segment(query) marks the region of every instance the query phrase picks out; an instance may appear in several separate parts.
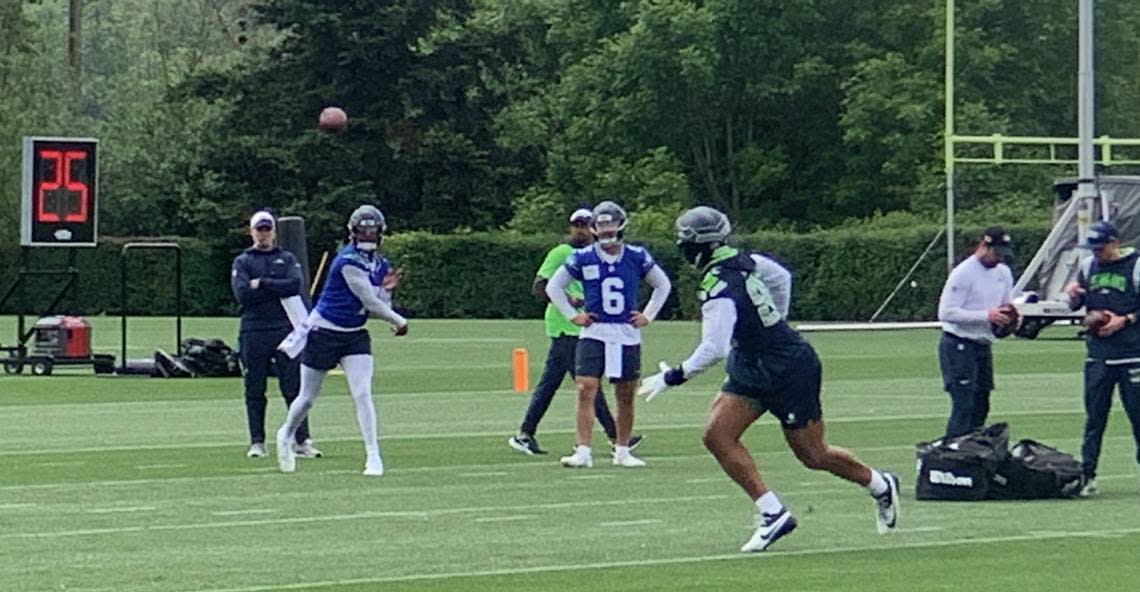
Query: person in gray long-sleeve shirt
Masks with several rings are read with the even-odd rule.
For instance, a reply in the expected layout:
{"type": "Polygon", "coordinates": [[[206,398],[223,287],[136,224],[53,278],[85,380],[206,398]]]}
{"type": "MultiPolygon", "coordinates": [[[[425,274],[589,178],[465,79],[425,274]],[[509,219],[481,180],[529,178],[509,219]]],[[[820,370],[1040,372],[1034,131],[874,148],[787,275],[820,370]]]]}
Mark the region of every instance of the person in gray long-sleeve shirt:
{"type": "MultiPolygon", "coordinates": [[[[269,212],[259,211],[250,219],[250,229],[253,245],[235,258],[232,268],[231,285],[240,313],[239,347],[244,378],[245,400],[251,447],[246,454],[251,458],[266,457],[265,440],[266,385],[271,361],[275,363],[279,386],[287,407],[298,396],[300,384],[299,363],[275,348],[294,329],[281,303],[282,298],[300,295],[302,288],[301,266],[293,254],[278,247],[275,242],[275,219],[269,212]]],[[[297,431],[295,449],[298,456],[314,458],[322,455],[311,441],[307,421],[297,431]]]]}
{"type": "Polygon", "coordinates": [[[994,387],[991,345],[995,338],[991,325],[1005,326],[1015,320],[1000,308],[1010,302],[1013,282],[1011,270],[1003,261],[1012,254],[1012,239],[999,225],[986,229],[973,254],[952,270],[945,284],[939,301],[938,318],[942,323],[943,332],[939,344],[939,357],[944,389],[951,397],[951,410],[946,429],[945,437],[956,437],[983,426],[989,413],[991,392],[994,387]]]}

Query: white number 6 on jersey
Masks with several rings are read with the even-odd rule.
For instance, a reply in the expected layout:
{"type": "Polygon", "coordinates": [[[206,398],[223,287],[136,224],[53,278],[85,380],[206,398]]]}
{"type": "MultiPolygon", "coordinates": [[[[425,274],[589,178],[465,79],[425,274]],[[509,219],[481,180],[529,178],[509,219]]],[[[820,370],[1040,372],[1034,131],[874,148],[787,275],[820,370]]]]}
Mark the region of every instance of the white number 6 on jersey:
{"type": "Polygon", "coordinates": [[[625,311],[625,299],[622,290],[624,287],[624,281],[619,277],[607,277],[601,283],[601,290],[603,310],[606,314],[617,315],[625,311]]]}

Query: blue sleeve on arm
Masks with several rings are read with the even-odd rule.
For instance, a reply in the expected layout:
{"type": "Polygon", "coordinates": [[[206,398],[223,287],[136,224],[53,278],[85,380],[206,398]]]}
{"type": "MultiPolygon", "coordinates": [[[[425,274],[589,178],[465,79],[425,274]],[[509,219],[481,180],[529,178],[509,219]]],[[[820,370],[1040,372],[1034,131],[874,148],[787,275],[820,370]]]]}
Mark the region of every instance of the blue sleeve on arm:
{"type": "Polygon", "coordinates": [[[640,267],[640,274],[643,279],[653,268],[656,264],[651,254],[643,248],[641,252],[643,256],[640,267]]]}
{"type": "Polygon", "coordinates": [[[565,261],[567,262],[563,265],[572,278],[579,281],[583,279],[580,259],[582,255],[576,251],[565,261]]]}

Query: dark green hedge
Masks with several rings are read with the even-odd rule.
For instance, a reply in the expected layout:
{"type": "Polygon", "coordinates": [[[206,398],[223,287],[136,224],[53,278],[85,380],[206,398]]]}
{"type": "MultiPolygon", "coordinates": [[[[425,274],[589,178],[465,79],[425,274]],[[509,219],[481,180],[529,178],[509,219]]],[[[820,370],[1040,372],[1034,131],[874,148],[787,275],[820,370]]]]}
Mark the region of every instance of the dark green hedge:
{"type": "MultiPolygon", "coordinates": [[[[394,264],[405,269],[405,279],[397,295],[397,304],[416,317],[537,318],[544,307],[529,294],[535,272],[548,249],[561,239],[556,236],[521,236],[509,233],[479,233],[452,235],[408,233],[385,239],[385,251],[394,264]]],[[[894,229],[858,227],[802,233],[759,233],[738,238],[739,245],[775,254],[794,274],[792,318],[819,320],[867,320],[941,228],[933,225],[894,229]]],[[[184,254],[185,312],[190,315],[229,315],[235,310],[229,288],[229,267],[236,250],[193,239],[178,239],[184,254]]],[[[119,256],[124,239],[106,239],[98,248],[80,250],[77,265],[81,272],[78,296],[66,307],[68,311],[86,314],[119,313],[119,256]]],[[[166,253],[133,253],[128,270],[131,279],[128,306],[132,314],[171,314],[174,309],[173,259],[166,253]]],[[[883,313],[883,320],[933,319],[945,274],[945,249],[941,243],[932,250],[914,276],[915,287],[906,286],[883,313]]],[[[634,241],[650,249],[674,281],[674,292],[663,314],[672,318],[694,318],[697,311],[695,299],[696,275],[680,258],[671,240],[634,241]]],[[[1024,267],[1048,232],[1047,226],[1010,226],[1018,247],[1015,274],[1024,267]]],[[[42,302],[57,280],[33,279],[25,291],[24,303],[42,302]]],[[[6,284],[14,278],[19,249],[0,250],[0,276],[6,284]]],[[[67,264],[64,251],[41,249],[31,253],[36,267],[67,264]]],[[[957,251],[962,259],[970,253],[981,228],[959,229],[957,251]]],[[[0,312],[13,313],[21,305],[18,298],[0,312]]]]}
{"type": "MultiPolygon", "coordinates": [[[[150,242],[173,241],[182,245],[184,310],[186,315],[207,315],[230,314],[234,310],[228,282],[231,255],[222,248],[202,240],[177,237],[139,239],[121,238],[104,238],[96,248],[76,249],[76,267],[79,271],[78,287],[62,308],[63,312],[85,314],[118,314],[121,306],[120,273],[120,254],[124,243],[134,240],[150,242]]],[[[140,315],[167,315],[175,312],[175,258],[172,251],[132,250],[128,258],[128,312],[140,315]]],[[[34,276],[27,279],[23,287],[0,311],[9,314],[20,311],[30,312],[41,310],[55,293],[65,276],[50,277],[34,276]]],[[[68,264],[67,249],[40,248],[29,251],[29,267],[33,269],[66,269],[68,264]]],[[[19,248],[11,247],[0,251],[0,277],[5,291],[14,280],[19,263],[19,248]]]]}

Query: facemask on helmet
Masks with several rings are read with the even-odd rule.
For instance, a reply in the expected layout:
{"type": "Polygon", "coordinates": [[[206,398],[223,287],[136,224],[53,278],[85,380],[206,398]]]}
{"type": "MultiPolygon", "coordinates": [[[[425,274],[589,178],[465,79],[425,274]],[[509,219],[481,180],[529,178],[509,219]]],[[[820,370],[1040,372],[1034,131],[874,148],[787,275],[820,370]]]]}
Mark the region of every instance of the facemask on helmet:
{"type": "Polygon", "coordinates": [[[350,238],[359,250],[366,251],[375,251],[382,240],[382,236],[386,229],[386,223],[383,215],[376,207],[369,205],[362,205],[353,212],[347,225],[350,232],[350,238]]]}
{"type": "Polygon", "coordinates": [[[685,211],[676,221],[675,226],[678,246],[684,259],[698,268],[702,268],[708,264],[715,249],[726,242],[731,231],[731,225],[727,217],[721,212],[706,205],[685,211]]]}
{"type": "Polygon", "coordinates": [[[620,243],[623,239],[627,221],[626,212],[617,204],[611,201],[604,201],[596,206],[593,211],[593,219],[591,223],[591,230],[599,244],[606,245],[620,243]]]}

